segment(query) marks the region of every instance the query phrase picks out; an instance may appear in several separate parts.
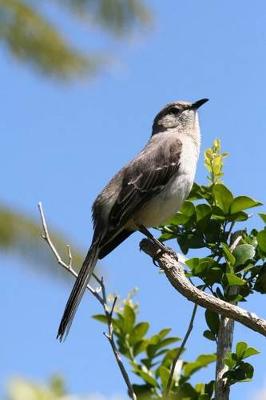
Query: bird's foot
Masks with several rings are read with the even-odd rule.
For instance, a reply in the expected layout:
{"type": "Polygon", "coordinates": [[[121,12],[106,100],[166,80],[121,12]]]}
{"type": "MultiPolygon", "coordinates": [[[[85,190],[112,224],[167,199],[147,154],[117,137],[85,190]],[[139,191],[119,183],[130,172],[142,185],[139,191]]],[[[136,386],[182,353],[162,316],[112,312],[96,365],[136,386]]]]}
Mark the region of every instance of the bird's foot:
{"type": "Polygon", "coordinates": [[[152,235],[146,227],[142,225],[139,226],[139,231],[142,233],[155,244],[158,248],[157,254],[153,257],[153,261],[154,265],[158,266],[156,262],[157,262],[157,260],[162,254],[167,253],[177,258],[177,256],[175,252],[170,248],[164,245],[164,243],[160,241],[152,235]]]}

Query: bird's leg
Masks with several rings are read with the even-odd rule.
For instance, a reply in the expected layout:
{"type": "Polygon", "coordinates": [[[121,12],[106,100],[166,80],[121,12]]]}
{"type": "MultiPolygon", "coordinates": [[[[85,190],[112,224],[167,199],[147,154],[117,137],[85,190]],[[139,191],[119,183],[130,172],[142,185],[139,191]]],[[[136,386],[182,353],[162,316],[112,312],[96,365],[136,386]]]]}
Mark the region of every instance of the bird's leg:
{"type": "Polygon", "coordinates": [[[165,251],[169,250],[168,249],[160,240],[156,239],[144,225],[138,225],[138,230],[149,239],[159,247],[160,247],[161,250],[165,252],[165,251]]]}
{"type": "Polygon", "coordinates": [[[138,225],[138,230],[148,238],[154,243],[163,251],[167,251],[167,249],[164,245],[164,244],[154,237],[144,225],[138,225]]]}
{"type": "MultiPolygon", "coordinates": [[[[161,252],[166,253],[164,252],[170,253],[170,254],[175,256],[175,258],[177,257],[176,253],[170,248],[166,246],[160,241],[153,236],[147,228],[143,225],[138,225],[138,230],[143,234],[155,244],[160,248],[161,252]]],[[[155,261],[154,259],[153,262],[155,261]]]]}

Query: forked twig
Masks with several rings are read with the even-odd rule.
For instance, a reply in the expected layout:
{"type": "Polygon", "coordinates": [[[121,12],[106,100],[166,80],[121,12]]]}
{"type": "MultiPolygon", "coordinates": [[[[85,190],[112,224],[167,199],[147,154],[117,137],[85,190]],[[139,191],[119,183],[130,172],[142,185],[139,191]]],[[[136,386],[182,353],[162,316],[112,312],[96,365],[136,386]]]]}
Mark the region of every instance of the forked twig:
{"type": "MultiPolygon", "coordinates": [[[[107,321],[108,333],[104,333],[104,335],[108,340],[110,344],[120,371],[125,382],[127,386],[129,395],[132,400],[138,400],[134,392],[133,388],[126,370],[121,359],[120,354],[117,348],[114,337],[113,330],[113,326],[112,319],[117,297],[115,297],[109,312],[106,291],[104,283],[103,278],[99,279],[95,274],[93,274],[94,278],[100,286],[100,290],[96,289],[87,284],[87,288],[90,292],[99,302],[103,308],[107,321]]],[[[38,207],[40,214],[42,225],[43,230],[42,237],[45,240],[52,252],[59,265],[60,265],[69,272],[77,279],[78,274],[72,266],[72,257],[71,250],[69,245],[67,246],[69,259],[68,263],[64,262],[51,239],[47,225],[41,201],[39,202],[38,207]]]]}

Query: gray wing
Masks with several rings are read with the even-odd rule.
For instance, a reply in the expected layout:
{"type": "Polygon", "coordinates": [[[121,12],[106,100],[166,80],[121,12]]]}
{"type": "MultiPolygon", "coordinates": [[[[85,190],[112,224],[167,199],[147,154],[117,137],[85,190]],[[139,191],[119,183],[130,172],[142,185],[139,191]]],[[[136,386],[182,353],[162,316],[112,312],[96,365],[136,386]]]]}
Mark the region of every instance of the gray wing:
{"type": "Polygon", "coordinates": [[[148,152],[143,151],[140,155],[127,166],[124,172],[121,189],[116,201],[109,215],[109,221],[111,229],[115,229],[124,225],[132,216],[137,211],[148,201],[155,195],[162,191],[171,178],[178,173],[180,162],[180,156],[182,145],[181,140],[176,140],[168,145],[165,141],[160,147],[155,145],[149,148],[148,152]]]}

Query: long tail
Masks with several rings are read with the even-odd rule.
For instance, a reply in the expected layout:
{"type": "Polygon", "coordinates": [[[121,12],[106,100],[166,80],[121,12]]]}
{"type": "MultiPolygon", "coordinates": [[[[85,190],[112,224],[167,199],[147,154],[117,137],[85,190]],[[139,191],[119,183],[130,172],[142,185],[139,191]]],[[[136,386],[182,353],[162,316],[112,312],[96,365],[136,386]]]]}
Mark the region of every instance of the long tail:
{"type": "Polygon", "coordinates": [[[94,243],[90,248],[84,261],[78,276],[76,280],[68,300],[58,330],[57,337],[61,342],[65,336],[66,337],[68,333],[72,323],[74,317],[83,295],[86,289],[86,287],[90,279],[95,267],[100,249],[98,243],[94,243]]]}

